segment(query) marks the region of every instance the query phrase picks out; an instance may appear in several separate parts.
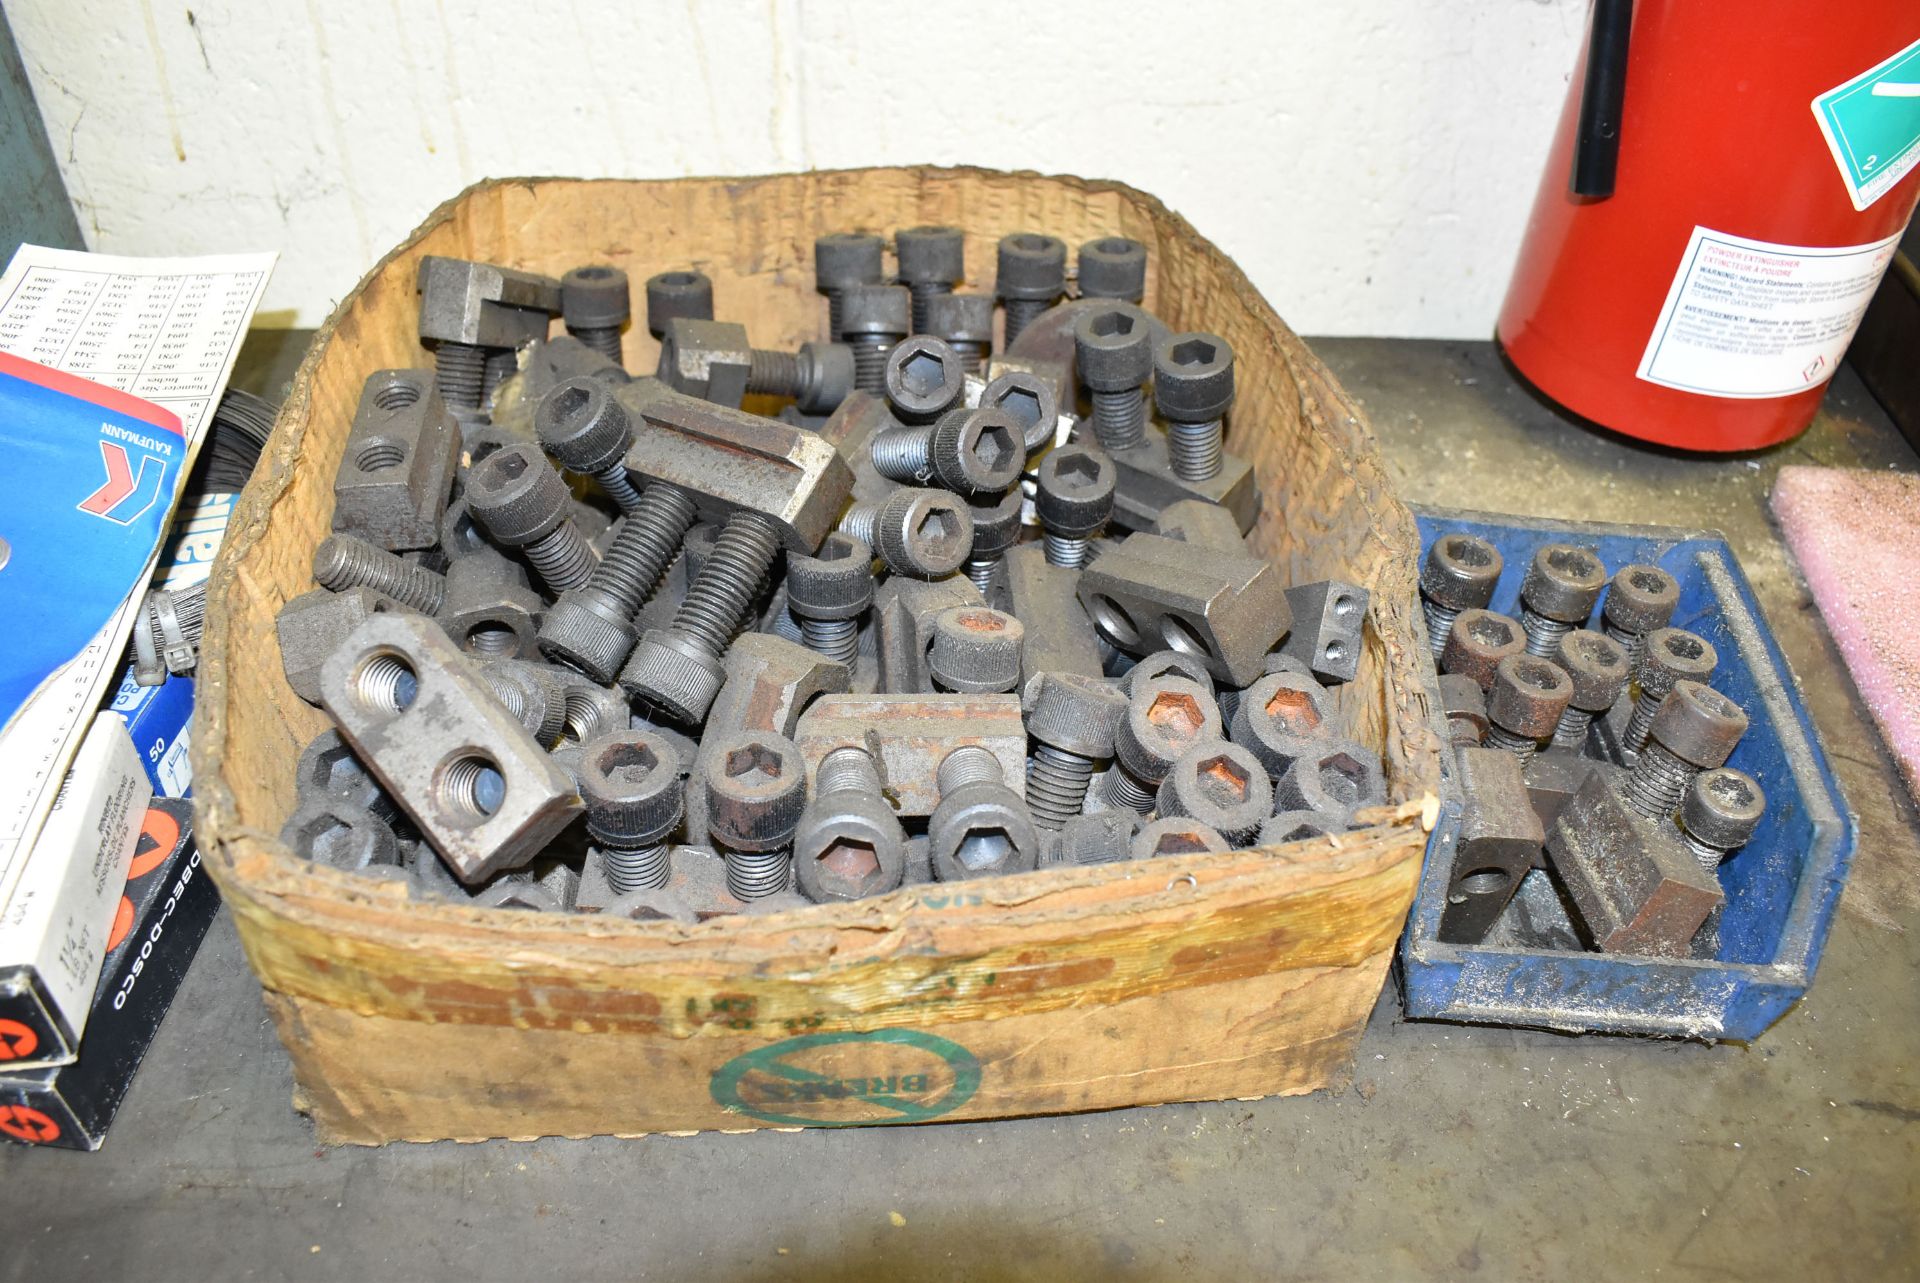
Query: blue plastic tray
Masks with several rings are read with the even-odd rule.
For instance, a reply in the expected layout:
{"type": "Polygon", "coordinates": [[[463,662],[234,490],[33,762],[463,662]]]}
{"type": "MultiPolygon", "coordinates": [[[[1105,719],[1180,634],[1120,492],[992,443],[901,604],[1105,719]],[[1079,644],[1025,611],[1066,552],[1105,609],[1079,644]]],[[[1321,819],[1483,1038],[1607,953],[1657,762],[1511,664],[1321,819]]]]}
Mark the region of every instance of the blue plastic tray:
{"type": "Polygon", "coordinates": [[[1712,532],[1540,519],[1415,507],[1423,548],[1441,533],[1459,531],[1486,538],[1502,552],[1506,569],[1490,608],[1517,616],[1520,579],[1536,547],[1545,542],[1569,542],[1595,549],[1611,571],[1633,562],[1656,563],[1677,578],[1681,594],[1673,623],[1698,633],[1715,645],[1720,663],[1711,684],[1746,707],[1751,726],[1728,763],[1753,775],[1768,792],[1768,813],[1750,843],[1720,866],[1727,899],[1718,958],[1695,961],[1442,943],[1437,938],[1457,833],[1461,802],[1446,775],[1442,806],[1399,953],[1403,999],[1408,1017],[1556,1029],[1747,1041],[1765,1031],[1810,985],[1854,852],[1855,826],[1787,666],[1724,537],[1712,532]]]}

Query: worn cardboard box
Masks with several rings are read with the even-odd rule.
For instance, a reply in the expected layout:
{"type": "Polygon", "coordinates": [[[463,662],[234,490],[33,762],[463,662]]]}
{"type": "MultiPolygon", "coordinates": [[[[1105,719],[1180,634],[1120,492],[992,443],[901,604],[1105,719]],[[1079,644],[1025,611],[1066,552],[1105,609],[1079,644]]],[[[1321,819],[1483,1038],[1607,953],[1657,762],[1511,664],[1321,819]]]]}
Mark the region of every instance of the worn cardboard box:
{"type": "MultiPolygon", "coordinates": [[[[911,1122],[1038,1114],[1168,1101],[1308,1092],[1342,1073],[1379,990],[1409,903],[1438,786],[1439,758],[1413,617],[1417,540],[1410,515],[1392,495],[1361,412],[1226,256],[1151,196],[1117,184],[974,170],[890,169],[720,180],[488,182],[453,199],[368,274],[316,337],[232,526],[211,587],[192,760],[208,863],[231,909],[322,1138],[348,1142],[911,1122]],[[365,375],[376,369],[429,363],[415,336],[415,267],[423,253],[471,257],[554,274],[584,262],[613,262],[638,284],[654,272],[692,264],[713,277],[719,314],[744,322],[757,344],[788,348],[824,329],[824,300],[813,291],[811,242],[824,231],[950,223],[967,229],[968,289],[990,290],[995,240],[1013,230],[1045,230],[1073,244],[1113,232],[1141,239],[1153,255],[1146,304],[1175,327],[1218,331],[1237,351],[1239,391],[1228,446],[1255,462],[1268,500],[1252,540],[1297,582],[1337,575],[1374,590],[1359,678],[1338,693],[1349,727],[1384,753],[1392,799],[1368,828],[1333,839],[1268,849],[1025,875],[693,927],[407,903],[400,888],[306,866],[273,840],[294,799],[293,762],[325,720],[284,685],[271,620],[282,602],[308,589],[310,552],[329,527],[332,477],[365,375]]],[[[625,337],[628,368],[651,369],[658,349],[638,323],[625,337]]]]}

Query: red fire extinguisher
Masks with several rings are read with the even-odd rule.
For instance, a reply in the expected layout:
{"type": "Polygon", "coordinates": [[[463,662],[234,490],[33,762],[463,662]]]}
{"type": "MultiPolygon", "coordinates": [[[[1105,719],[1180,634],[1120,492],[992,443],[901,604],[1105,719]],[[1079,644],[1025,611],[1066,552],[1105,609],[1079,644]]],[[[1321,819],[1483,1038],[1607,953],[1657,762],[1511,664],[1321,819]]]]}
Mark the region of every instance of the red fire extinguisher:
{"type": "Polygon", "coordinates": [[[1550,398],[1581,415],[1625,434],[1691,450],[1739,452],[1789,439],[1807,426],[1920,197],[1920,5],[1911,0],[1844,0],[1811,6],[1802,0],[1595,0],[1588,33],[1498,323],[1499,338],[1519,370],[1550,398]]]}

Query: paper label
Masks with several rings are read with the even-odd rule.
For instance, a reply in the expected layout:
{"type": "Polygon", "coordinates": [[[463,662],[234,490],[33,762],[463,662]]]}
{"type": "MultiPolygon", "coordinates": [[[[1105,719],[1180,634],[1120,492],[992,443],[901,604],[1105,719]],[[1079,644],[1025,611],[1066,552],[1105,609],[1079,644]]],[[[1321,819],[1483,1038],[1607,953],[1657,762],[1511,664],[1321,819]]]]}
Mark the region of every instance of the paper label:
{"type": "Polygon", "coordinates": [[[1858,246],[1804,247],[1757,240],[1695,227],[1636,373],[1641,379],[1685,391],[1721,397],[1755,399],[1790,396],[1822,384],[1833,375],[1895,251],[1899,236],[1858,246]]]}
{"type": "Polygon", "coordinates": [[[1864,210],[1892,189],[1920,160],[1920,40],[1870,69],[1812,100],[1812,111],[1831,152],[1855,210],[1864,210]]]}

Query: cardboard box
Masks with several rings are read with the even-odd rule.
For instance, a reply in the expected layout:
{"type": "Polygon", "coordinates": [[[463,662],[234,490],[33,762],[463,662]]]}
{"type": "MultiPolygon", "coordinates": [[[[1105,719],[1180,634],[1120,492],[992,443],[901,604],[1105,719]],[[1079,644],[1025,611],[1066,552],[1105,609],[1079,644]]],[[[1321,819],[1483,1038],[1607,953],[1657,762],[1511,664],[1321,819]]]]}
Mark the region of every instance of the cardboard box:
{"type": "Polygon", "coordinates": [[[65,1066],[0,1076],[0,1135],[16,1142],[86,1150],[98,1149],[219,905],[218,891],[205,873],[193,835],[191,803],[181,800],[155,797],[146,812],[113,927],[78,1058],[65,1066]]]}
{"type": "MultiPolygon", "coordinates": [[[[1437,804],[1440,740],[1420,675],[1430,661],[1414,623],[1417,538],[1408,511],[1394,498],[1360,410],[1226,256],[1153,197],[1117,184],[972,170],[893,169],[662,182],[523,180],[484,183],[451,202],[377,265],[318,334],[237,512],[210,586],[193,752],[197,809],[208,854],[323,1140],[356,1142],[907,1122],[1026,1115],[1169,1101],[1313,1091],[1343,1071],[1381,987],[1437,804]],[[1391,799],[1358,832],[1271,848],[1032,873],[693,926],[411,903],[403,889],[300,862],[273,839],[295,802],[293,762],[327,719],[287,689],[274,642],[274,612],[310,585],[311,550],[329,530],[333,476],[365,377],[376,369],[431,364],[417,340],[416,269],[425,253],[474,258],[556,275],[583,261],[615,264],[633,280],[693,263],[712,277],[722,311],[766,347],[790,349],[822,332],[826,302],[813,290],[812,241],[827,231],[928,223],[966,228],[967,290],[989,292],[999,236],[1039,229],[1075,244],[1109,233],[1140,239],[1151,255],[1146,304],[1174,328],[1218,332],[1237,352],[1237,389],[1227,446],[1253,463],[1267,499],[1249,543],[1297,582],[1346,577],[1373,589],[1359,676],[1333,696],[1348,730],[1383,753],[1391,799]]],[[[624,334],[627,367],[651,369],[658,347],[639,324],[624,334]]]]}
{"type": "Polygon", "coordinates": [[[95,718],[8,901],[0,911],[0,1066],[15,1069],[69,1063],[77,1055],[124,881],[153,791],[121,719],[105,712],[95,718]]]}

